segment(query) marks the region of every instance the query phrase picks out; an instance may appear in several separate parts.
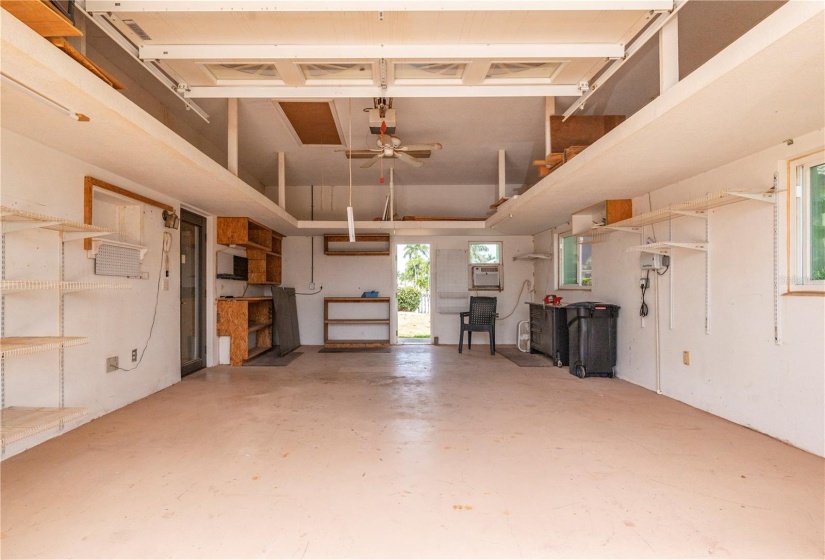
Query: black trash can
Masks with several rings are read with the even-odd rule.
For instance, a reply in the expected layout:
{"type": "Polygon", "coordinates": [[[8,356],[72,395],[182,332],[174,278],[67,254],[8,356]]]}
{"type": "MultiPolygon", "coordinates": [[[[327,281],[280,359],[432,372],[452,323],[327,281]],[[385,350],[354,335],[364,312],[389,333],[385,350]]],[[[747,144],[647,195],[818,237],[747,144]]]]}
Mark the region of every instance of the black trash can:
{"type": "Polygon", "coordinates": [[[566,305],[569,335],[569,363],[570,373],[580,378],[591,376],[599,376],[614,377],[617,358],[617,319],[620,307],[616,305],[593,302],[581,302],[566,305]]]}

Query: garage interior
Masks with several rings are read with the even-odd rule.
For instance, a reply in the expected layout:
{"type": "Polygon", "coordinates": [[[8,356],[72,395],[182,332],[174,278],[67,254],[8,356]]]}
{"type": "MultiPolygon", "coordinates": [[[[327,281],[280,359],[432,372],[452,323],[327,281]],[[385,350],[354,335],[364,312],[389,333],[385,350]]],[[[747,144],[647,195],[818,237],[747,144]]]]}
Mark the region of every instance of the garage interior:
{"type": "Polygon", "coordinates": [[[4,557],[758,557],[809,558],[825,556],[825,55],[825,10],[820,2],[663,0],[555,2],[201,1],[1,1],[2,81],[2,479],[0,544],[4,557]],[[615,340],[613,367],[587,374],[568,357],[542,354],[534,313],[552,308],[551,294],[568,304],[599,301],[617,306],[615,340]],[[429,258],[418,309],[429,328],[415,340],[404,333],[405,310],[399,310],[411,246],[429,258]],[[483,332],[459,353],[459,314],[477,296],[496,297],[495,354],[483,332]]]}

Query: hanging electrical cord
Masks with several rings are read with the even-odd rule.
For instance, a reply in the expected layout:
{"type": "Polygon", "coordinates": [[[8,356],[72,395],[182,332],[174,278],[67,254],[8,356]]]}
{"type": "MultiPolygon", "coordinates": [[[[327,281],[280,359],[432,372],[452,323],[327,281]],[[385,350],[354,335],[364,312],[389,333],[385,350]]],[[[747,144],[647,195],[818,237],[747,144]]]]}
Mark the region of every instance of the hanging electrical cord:
{"type": "Polygon", "coordinates": [[[641,304],[639,313],[640,317],[647,317],[649,313],[649,308],[645,300],[646,291],[649,289],[650,281],[650,272],[648,269],[644,282],[640,285],[641,291],[641,304]]]}
{"type": "Polygon", "coordinates": [[[128,369],[118,367],[115,369],[126,372],[133,371],[139,367],[143,359],[151,339],[156,321],[157,313],[159,305],[159,293],[161,289],[161,284],[163,280],[163,269],[164,263],[168,262],[168,255],[171,248],[172,237],[170,233],[164,231],[163,235],[162,250],[158,278],[153,316],[148,336],[145,344],[140,352],[140,356],[137,362],[133,367],[128,369]]]}
{"type": "Polygon", "coordinates": [[[523,293],[524,289],[530,282],[529,280],[525,280],[522,284],[521,289],[516,299],[516,303],[510,313],[503,317],[498,317],[497,320],[503,320],[508,318],[513,315],[518,307],[521,297],[523,293]]]}

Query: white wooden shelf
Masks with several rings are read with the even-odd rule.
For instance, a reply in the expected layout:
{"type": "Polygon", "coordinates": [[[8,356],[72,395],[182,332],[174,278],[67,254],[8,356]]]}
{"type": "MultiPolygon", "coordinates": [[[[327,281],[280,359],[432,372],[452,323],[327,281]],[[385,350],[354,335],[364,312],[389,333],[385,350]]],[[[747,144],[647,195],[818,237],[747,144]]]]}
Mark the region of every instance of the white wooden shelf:
{"type": "Polygon", "coordinates": [[[69,293],[78,291],[107,289],[108,290],[127,290],[131,288],[130,284],[125,284],[106,282],[77,282],[55,281],[42,281],[28,280],[24,281],[6,280],[0,281],[0,291],[6,294],[30,291],[53,290],[58,290],[64,293],[69,293]]]}
{"type": "Polygon", "coordinates": [[[639,252],[652,253],[664,255],[670,255],[673,248],[680,248],[707,252],[708,248],[708,244],[703,242],[692,243],[676,242],[660,242],[656,243],[653,243],[626,248],[626,252],[639,252]]]}
{"type": "Polygon", "coordinates": [[[62,232],[64,241],[109,235],[116,232],[101,227],[35,213],[23,211],[3,206],[0,209],[0,221],[2,221],[2,233],[32,229],[45,229],[62,232]]]}
{"type": "Polygon", "coordinates": [[[32,407],[10,407],[2,409],[1,425],[2,423],[2,447],[51,429],[58,428],[64,423],[81,417],[87,413],[86,408],[54,408],[32,407]]]}
{"type": "Polygon", "coordinates": [[[82,337],[48,336],[50,337],[5,337],[0,340],[0,356],[5,357],[10,357],[28,355],[37,353],[82,345],[88,343],[88,338],[82,337]]]}
{"type": "Polygon", "coordinates": [[[552,259],[552,255],[543,253],[531,253],[527,254],[517,255],[513,257],[513,261],[526,260],[532,261],[533,260],[547,260],[552,259]]]}
{"type": "Polygon", "coordinates": [[[704,217],[707,210],[748,200],[752,200],[774,204],[777,194],[772,190],[764,190],[762,191],[721,191],[707,194],[707,195],[642,214],[615,223],[610,225],[594,227],[587,235],[606,233],[610,231],[623,231],[640,232],[642,227],[667,221],[673,218],[683,216],[704,217]]]}

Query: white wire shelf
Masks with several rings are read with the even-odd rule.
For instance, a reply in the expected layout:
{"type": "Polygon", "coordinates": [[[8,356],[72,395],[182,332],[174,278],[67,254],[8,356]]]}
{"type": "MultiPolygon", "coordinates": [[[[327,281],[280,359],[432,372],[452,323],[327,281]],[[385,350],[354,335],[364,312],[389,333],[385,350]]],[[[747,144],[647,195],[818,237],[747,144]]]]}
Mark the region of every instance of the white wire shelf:
{"type": "Polygon", "coordinates": [[[626,252],[637,252],[654,253],[664,255],[670,255],[673,248],[680,248],[692,250],[702,251],[706,252],[708,249],[708,244],[704,242],[687,243],[683,242],[659,242],[657,243],[653,243],[626,248],[626,252]]]}
{"type": "Polygon", "coordinates": [[[88,338],[84,337],[69,337],[52,336],[48,337],[5,337],[0,340],[0,356],[5,357],[23,356],[37,353],[82,345],[88,343],[88,338]]]}
{"type": "Polygon", "coordinates": [[[2,409],[1,425],[2,423],[2,442],[3,446],[19,441],[48,430],[59,427],[64,423],[84,416],[88,411],[84,408],[54,408],[32,407],[10,407],[2,409]]]}
{"type": "Polygon", "coordinates": [[[2,221],[2,233],[32,229],[45,229],[63,232],[65,241],[114,234],[114,231],[98,226],[91,225],[60,218],[24,211],[2,206],[0,210],[0,221],[2,221]]]}
{"type": "Polygon", "coordinates": [[[28,291],[49,290],[58,290],[64,293],[68,293],[87,290],[127,290],[132,288],[129,284],[122,283],[102,282],[79,282],[57,281],[40,281],[28,280],[24,281],[6,280],[0,281],[0,290],[5,294],[15,293],[28,291]]]}

